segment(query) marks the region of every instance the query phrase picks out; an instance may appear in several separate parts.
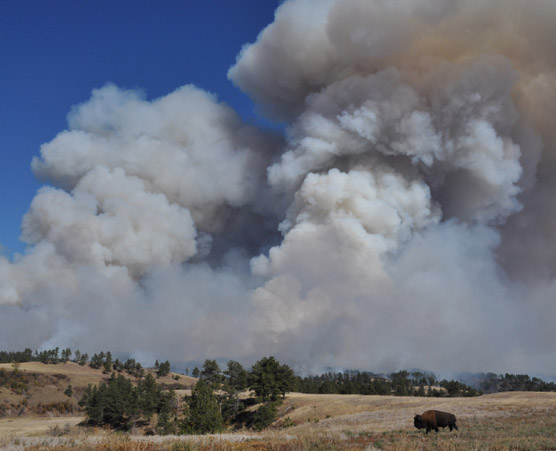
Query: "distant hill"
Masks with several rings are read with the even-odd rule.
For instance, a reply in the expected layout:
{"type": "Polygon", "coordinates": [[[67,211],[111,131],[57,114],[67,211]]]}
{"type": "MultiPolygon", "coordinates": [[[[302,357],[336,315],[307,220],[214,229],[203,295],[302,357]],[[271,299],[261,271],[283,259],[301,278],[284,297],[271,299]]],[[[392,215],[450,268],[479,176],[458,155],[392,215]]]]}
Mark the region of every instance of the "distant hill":
{"type": "MultiPolygon", "coordinates": [[[[59,363],[54,365],[37,362],[25,362],[16,364],[4,363],[0,364],[0,417],[8,417],[28,415],[47,415],[51,416],[66,415],[81,415],[78,402],[88,384],[97,385],[108,380],[112,373],[106,373],[101,369],[94,369],[87,365],[82,365],[72,362],[59,363]]],[[[181,390],[189,390],[196,384],[196,378],[170,372],[168,375],[157,378],[157,382],[167,389],[181,390]]],[[[155,369],[146,369],[145,374],[150,373],[156,377],[155,369]]],[[[139,379],[123,372],[125,376],[136,382],[139,379]]]]}
{"type": "Polygon", "coordinates": [[[513,374],[507,373],[503,374],[487,373],[463,373],[458,376],[459,380],[477,389],[486,394],[514,391],[528,391],[543,392],[556,391],[556,383],[552,382],[547,382],[537,377],[531,377],[525,374],[513,374]]]}

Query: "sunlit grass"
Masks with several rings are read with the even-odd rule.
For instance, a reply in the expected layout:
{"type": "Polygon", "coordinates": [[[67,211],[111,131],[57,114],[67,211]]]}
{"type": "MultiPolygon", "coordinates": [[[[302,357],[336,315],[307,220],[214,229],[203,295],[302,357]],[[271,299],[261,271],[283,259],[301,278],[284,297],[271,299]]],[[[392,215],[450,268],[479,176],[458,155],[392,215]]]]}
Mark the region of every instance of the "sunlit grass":
{"type": "Polygon", "coordinates": [[[545,450],[556,449],[556,393],[505,393],[474,398],[430,399],[426,398],[396,397],[313,395],[290,394],[280,408],[280,416],[271,429],[258,433],[246,431],[208,436],[150,436],[116,433],[101,429],[89,429],[78,426],[67,427],[62,423],[46,432],[28,435],[13,434],[0,441],[0,448],[11,446],[18,449],[33,450],[53,449],[62,451],[71,449],[104,450],[273,450],[475,450],[545,450]],[[458,418],[459,431],[449,432],[447,428],[427,435],[412,426],[413,414],[429,408],[436,408],[453,412],[458,418]]]}

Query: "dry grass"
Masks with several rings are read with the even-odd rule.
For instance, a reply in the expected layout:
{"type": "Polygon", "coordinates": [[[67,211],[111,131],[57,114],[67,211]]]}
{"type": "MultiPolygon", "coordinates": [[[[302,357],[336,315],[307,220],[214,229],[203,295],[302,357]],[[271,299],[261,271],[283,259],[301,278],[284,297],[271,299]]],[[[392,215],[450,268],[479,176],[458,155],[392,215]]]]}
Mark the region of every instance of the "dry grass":
{"type": "MultiPolygon", "coordinates": [[[[0,441],[0,448],[36,450],[43,449],[67,450],[72,449],[109,450],[263,450],[363,450],[367,449],[410,450],[537,450],[556,449],[556,393],[527,393],[520,392],[490,395],[473,398],[427,398],[344,395],[315,395],[289,394],[280,409],[280,417],[270,430],[256,434],[243,431],[235,433],[210,436],[166,437],[149,437],[74,427],[38,433],[23,428],[16,434],[11,430],[10,437],[0,441]],[[451,411],[458,417],[459,432],[443,431],[427,435],[413,427],[412,416],[430,408],[451,411]]],[[[4,436],[6,423],[0,421],[0,437],[4,436]]]]}
{"type": "MultiPolygon", "coordinates": [[[[107,379],[107,375],[102,373],[102,371],[93,369],[87,366],[81,366],[73,362],[62,363],[54,365],[50,364],[45,364],[38,362],[26,362],[20,364],[19,371],[27,373],[45,374],[53,376],[61,374],[67,376],[66,385],[70,383],[75,387],[85,387],[90,383],[94,385],[98,384],[107,379]]],[[[3,368],[8,371],[12,371],[12,364],[0,364],[0,368],[3,368]]]]}
{"type": "MultiPolygon", "coordinates": [[[[5,417],[11,418],[32,415],[82,415],[77,404],[88,384],[97,385],[108,380],[110,375],[105,373],[100,369],[93,369],[86,365],[82,366],[72,362],[60,363],[55,365],[36,362],[26,362],[19,364],[18,369],[23,388],[15,390],[7,386],[0,387],[0,418],[5,417]],[[68,397],[64,393],[69,384],[73,389],[73,397],[68,397]]],[[[157,382],[171,388],[187,389],[194,385],[196,379],[188,376],[171,373],[167,376],[158,378],[157,382]]],[[[12,364],[0,364],[0,369],[12,374],[13,368],[12,364]]]]}
{"type": "Polygon", "coordinates": [[[67,425],[74,426],[84,420],[84,417],[71,416],[73,417],[29,417],[7,418],[0,419],[0,436],[21,436],[34,435],[46,433],[51,429],[57,427],[61,428],[67,425]]]}
{"type": "Polygon", "coordinates": [[[556,393],[516,392],[518,393],[502,393],[471,398],[430,398],[383,396],[339,395],[320,395],[290,394],[281,409],[282,416],[290,418],[297,427],[305,427],[311,422],[311,429],[325,428],[329,430],[343,429],[356,430],[365,425],[372,424],[374,431],[381,432],[409,428],[413,428],[413,416],[429,409],[445,410],[454,413],[458,419],[458,424],[465,424],[470,418],[494,418],[511,416],[515,413],[525,412],[529,408],[542,412],[556,409],[556,393]]]}
{"type": "MultiPolygon", "coordinates": [[[[89,383],[93,385],[97,385],[106,380],[110,376],[103,373],[101,369],[95,369],[91,368],[87,365],[82,366],[74,362],[70,362],[55,364],[45,364],[38,362],[24,362],[19,365],[19,370],[24,372],[55,375],[60,374],[66,375],[73,386],[82,387],[86,387],[89,383]]],[[[179,384],[185,388],[195,384],[197,379],[192,377],[175,373],[171,373],[168,375],[157,379],[158,383],[170,385],[179,384]]],[[[4,369],[11,372],[13,368],[11,363],[0,363],[0,369],[4,369]]]]}

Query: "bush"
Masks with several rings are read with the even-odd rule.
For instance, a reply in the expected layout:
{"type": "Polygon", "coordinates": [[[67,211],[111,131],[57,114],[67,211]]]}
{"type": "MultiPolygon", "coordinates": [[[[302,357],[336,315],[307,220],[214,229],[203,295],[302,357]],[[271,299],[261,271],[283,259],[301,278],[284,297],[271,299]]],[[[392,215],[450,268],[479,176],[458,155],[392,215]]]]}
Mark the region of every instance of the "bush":
{"type": "Polygon", "coordinates": [[[273,402],[274,403],[266,403],[261,406],[255,413],[253,420],[253,428],[258,431],[260,431],[266,428],[272,424],[275,420],[277,415],[277,403],[273,402]]]}
{"type": "Polygon", "coordinates": [[[70,383],[65,390],[64,393],[66,396],[71,397],[73,396],[73,389],[70,383]]]}

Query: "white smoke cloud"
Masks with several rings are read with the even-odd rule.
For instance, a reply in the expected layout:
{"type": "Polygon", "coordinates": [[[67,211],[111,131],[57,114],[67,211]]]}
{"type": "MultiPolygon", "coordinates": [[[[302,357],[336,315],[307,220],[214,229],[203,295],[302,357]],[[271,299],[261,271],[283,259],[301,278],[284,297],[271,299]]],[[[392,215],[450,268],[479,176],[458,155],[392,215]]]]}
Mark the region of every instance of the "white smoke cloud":
{"type": "Polygon", "coordinates": [[[106,85],[69,113],[69,127],[44,146],[32,165],[34,173],[54,185],[40,189],[23,221],[23,237],[30,245],[27,253],[11,262],[0,258],[0,310],[8,325],[0,334],[1,347],[67,346],[131,352],[138,356],[186,360],[220,357],[249,360],[270,354],[311,370],[333,365],[378,370],[418,367],[434,370],[486,370],[555,373],[554,292],[556,249],[553,233],[556,217],[550,209],[554,184],[556,133],[551,121],[556,111],[554,3],[550,1],[350,0],[287,0],[276,10],[275,21],[262,31],[256,42],[243,48],[228,75],[267,115],[287,121],[286,140],[246,124],[230,109],[194,86],[185,86],[159,100],[147,101],[141,93],[106,85]]]}

